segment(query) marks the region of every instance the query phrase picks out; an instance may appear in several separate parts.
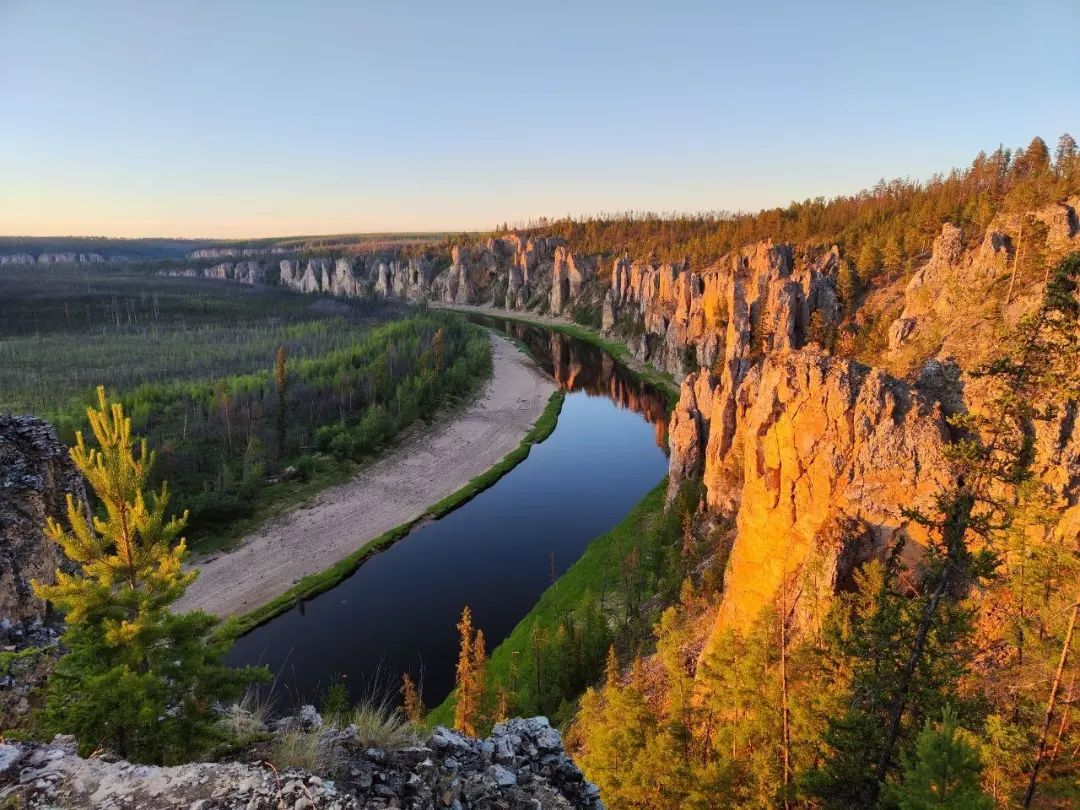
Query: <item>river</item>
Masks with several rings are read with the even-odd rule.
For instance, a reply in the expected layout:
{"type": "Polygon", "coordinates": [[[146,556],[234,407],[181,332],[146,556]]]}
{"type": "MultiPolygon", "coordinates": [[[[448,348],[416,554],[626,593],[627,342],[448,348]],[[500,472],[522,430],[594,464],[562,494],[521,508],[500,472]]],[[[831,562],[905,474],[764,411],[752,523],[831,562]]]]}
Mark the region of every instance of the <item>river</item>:
{"type": "Polygon", "coordinates": [[[340,677],[354,700],[395,692],[404,671],[421,684],[426,705],[438,705],[452,689],[457,652],[456,622],[464,605],[470,605],[476,626],[484,630],[489,650],[507,636],[551,583],[577,560],[593,538],[614,526],[666,473],[667,400],[664,393],[643,383],[602,349],[547,328],[477,316],[472,319],[517,338],[567,394],[555,431],[494,485],[440,520],[424,523],[388,549],[369,558],[344,582],[258,627],[237,641],[227,661],[232,665],[267,664],[275,675],[273,698],[277,709],[318,701],[330,682],[340,677]]]}

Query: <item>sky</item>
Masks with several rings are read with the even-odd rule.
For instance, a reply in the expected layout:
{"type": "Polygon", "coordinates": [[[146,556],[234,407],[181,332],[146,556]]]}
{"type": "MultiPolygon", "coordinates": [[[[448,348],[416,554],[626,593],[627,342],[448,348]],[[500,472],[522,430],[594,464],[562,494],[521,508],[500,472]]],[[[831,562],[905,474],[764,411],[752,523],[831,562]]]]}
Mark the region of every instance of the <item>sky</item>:
{"type": "Polygon", "coordinates": [[[547,216],[624,211],[748,211],[812,197],[850,193],[892,176],[921,178],[968,163],[980,149],[1025,145],[1038,134],[1052,146],[1063,131],[1080,137],[1080,4],[1075,0],[852,2],[717,2],[388,0],[253,2],[0,0],[0,234],[229,237],[395,231],[475,230],[547,216]]]}

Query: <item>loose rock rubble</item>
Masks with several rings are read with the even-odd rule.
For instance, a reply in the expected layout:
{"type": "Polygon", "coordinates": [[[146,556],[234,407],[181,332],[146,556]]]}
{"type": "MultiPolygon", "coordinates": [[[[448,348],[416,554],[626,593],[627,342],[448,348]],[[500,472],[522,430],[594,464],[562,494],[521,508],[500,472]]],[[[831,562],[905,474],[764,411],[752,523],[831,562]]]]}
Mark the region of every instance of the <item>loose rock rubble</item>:
{"type": "MultiPolygon", "coordinates": [[[[277,771],[270,763],[196,763],[173,767],[142,766],[105,757],[85,759],[78,757],[72,737],[56,737],[51,744],[0,743],[0,807],[38,808],[73,807],[104,810],[356,810],[360,808],[448,808],[452,810],[532,808],[536,810],[603,810],[596,786],[589,784],[564,751],[561,736],[544,717],[511,720],[496,726],[487,740],[476,740],[439,726],[425,743],[397,750],[360,747],[353,728],[325,730],[324,741],[337,759],[335,781],[300,770],[277,771]]],[[[310,711],[302,722],[310,727],[317,719],[310,711]]]]}

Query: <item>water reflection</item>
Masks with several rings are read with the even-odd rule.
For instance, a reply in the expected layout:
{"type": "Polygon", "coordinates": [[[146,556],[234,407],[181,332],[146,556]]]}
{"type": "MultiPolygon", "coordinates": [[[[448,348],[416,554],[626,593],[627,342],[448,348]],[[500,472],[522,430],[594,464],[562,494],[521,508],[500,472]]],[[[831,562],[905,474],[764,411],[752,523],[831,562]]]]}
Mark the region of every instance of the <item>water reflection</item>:
{"type": "Polygon", "coordinates": [[[657,445],[666,453],[669,410],[666,396],[659,390],[642,382],[629,370],[600,348],[557,331],[516,321],[481,315],[471,315],[470,320],[510,335],[525,346],[543,370],[552,376],[561,388],[568,391],[582,391],[589,395],[606,397],[621,408],[632,410],[641,415],[654,426],[657,445]]]}

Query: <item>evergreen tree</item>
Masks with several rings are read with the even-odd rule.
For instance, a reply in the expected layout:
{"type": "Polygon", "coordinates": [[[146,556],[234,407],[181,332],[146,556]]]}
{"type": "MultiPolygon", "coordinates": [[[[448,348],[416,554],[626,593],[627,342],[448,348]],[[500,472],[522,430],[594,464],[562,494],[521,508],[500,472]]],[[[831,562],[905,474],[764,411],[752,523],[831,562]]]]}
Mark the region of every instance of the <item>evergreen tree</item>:
{"type": "Polygon", "coordinates": [[[866,240],[863,243],[858,256],[857,265],[858,271],[863,277],[870,278],[876,275],[882,266],[882,252],[872,240],[866,240]]]}
{"type": "Polygon", "coordinates": [[[482,630],[473,630],[471,610],[465,605],[457,626],[459,633],[459,655],[456,672],[455,709],[454,727],[474,737],[483,720],[485,689],[486,652],[484,638],[482,630]]]}
{"type": "Polygon", "coordinates": [[[279,461],[285,457],[286,453],[287,425],[287,400],[286,396],[287,376],[286,364],[287,360],[286,350],[284,346],[279,346],[275,354],[275,373],[274,377],[277,402],[275,414],[275,423],[277,443],[277,457],[279,461]]]}
{"type": "Polygon", "coordinates": [[[216,738],[213,706],[218,701],[238,697],[261,672],[256,670],[232,670],[221,664],[230,644],[212,632],[218,621],[205,613],[174,614],[170,609],[198,574],[182,570],[187,547],[180,535],[187,516],[167,517],[168,489],[164,482],[158,492],[147,492],[154,456],[143,439],[134,453],[130,421],[119,403],[109,403],[103,388],[98,388],[98,407],[87,410],[97,449],[89,447],[80,431],[70,457],[89,485],[102,512],[91,516],[79,508],[70,494],[67,501],[68,530],[50,518],[46,532],[81,569],[73,575],[58,570],[55,585],[34,584],[36,595],[57,605],[65,614],[64,655],[46,688],[43,725],[49,732],[74,733],[84,754],[103,747],[129,759],[150,762],[177,762],[194,755],[216,738]]]}
{"type": "Polygon", "coordinates": [[[1064,133],[1059,138],[1055,154],[1054,166],[1055,172],[1059,177],[1066,177],[1071,170],[1078,153],[1078,148],[1075,139],[1068,133],[1064,133]]]}
{"type": "Polygon", "coordinates": [[[846,258],[841,264],[837,278],[837,292],[846,311],[850,313],[854,311],[857,301],[862,289],[862,282],[855,264],[846,258]]]}
{"type": "Polygon", "coordinates": [[[656,732],[656,719],[650,710],[644,692],[640,660],[635,660],[630,682],[625,685],[619,682],[617,675],[598,691],[590,687],[583,696],[573,735],[580,740],[581,750],[579,761],[588,778],[600,787],[606,805],[613,810],[649,806],[647,798],[656,792],[658,785],[652,774],[658,763],[647,756],[648,747],[656,732]]]}
{"type": "Polygon", "coordinates": [[[423,723],[426,712],[423,702],[416,685],[408,673],[403,673],[401,692],[403,702],[402,710],[406,717],[411,723],[418,724],[423,723]]]}
{"type": "Polygon", "coordinates": [[[959,597],[966,590],[965,579],[983,571],[987,562],[970,560],[960,547],[963,525],[959,518],[970,509],[969,502],[944,503],[945,549],[931,545],[921,576],[913,578],[923,584],[915,597],[907,591],[901,555],[903,544],[900,540],[884,563],[868,563],[856,577],[860,588],[855,596],[838,600],[826,634],[830,637],[830,659],[850,671],[847,705],[839,715],[829,717],[822,738],[824,747],[819,765],[806,776],[805,788],[830,808],[869,808],[875,806],[882,785],[895,771],[897,750],[906,751],[912,735],[923,719],[939,712],[945,703],[961,703],[956,687],[970,653],[972,611],[959,597]]]}
{"type": "Polygon", "coordinates": [[[940,725],[935,728],[928,718],[916,741],[914,755],[906,758],[901,783],[888,791],[888,798],[897,804],[901,810],[931,810],[936,807],[951,810],[991,810],[994,801],[981,790],[980,779],[983,768],[977,748],[968,741],[958,723],[956,713],[949,707],[944,707],[940,725]]]}

